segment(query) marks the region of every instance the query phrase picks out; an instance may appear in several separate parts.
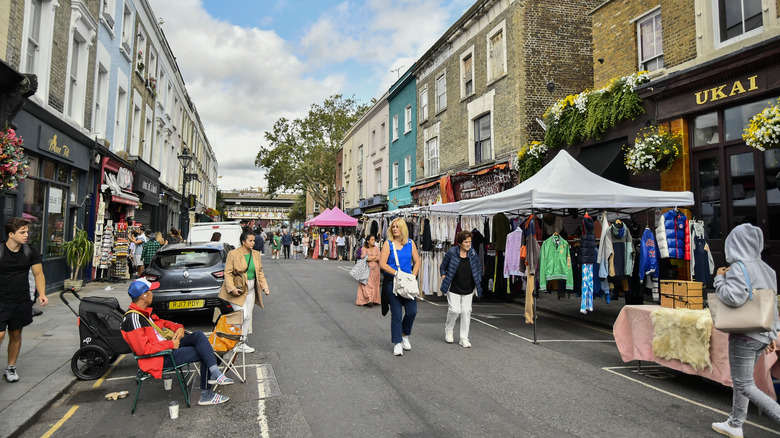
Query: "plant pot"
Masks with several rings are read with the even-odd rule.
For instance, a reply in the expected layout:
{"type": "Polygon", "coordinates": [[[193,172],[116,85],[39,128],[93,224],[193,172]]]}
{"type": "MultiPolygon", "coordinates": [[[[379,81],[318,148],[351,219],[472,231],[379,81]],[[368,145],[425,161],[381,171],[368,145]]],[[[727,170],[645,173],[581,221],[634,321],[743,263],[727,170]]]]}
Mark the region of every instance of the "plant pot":
{"type": "Polygon", "coordinates": [[[70,279],[65,279],[64,284],[64,289],[67,290],[73,288],[77,291],[81,288],[83,284],[83,280],[79,279],[74,280],[70,279]]]}

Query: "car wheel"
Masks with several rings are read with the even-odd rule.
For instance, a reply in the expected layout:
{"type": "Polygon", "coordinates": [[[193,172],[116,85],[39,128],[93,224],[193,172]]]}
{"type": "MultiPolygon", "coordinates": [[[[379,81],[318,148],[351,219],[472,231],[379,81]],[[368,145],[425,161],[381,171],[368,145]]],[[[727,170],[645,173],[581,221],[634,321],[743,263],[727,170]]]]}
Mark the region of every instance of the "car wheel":
{"type": "Polygon", "coordinates": [[[74,374],[80,380],[94,380],[102,376],[107,370],[110,364],[109,355],[104,349],[96,345],[89,345],[79,349],[72,358],[71,363],[71,369],[74,374]]]}

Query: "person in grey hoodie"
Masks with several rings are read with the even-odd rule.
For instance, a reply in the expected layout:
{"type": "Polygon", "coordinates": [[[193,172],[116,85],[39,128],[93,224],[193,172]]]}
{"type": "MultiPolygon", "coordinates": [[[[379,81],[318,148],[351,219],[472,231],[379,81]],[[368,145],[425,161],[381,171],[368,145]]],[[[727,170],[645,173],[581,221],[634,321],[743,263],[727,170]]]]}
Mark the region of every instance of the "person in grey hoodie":
{"type": "MultiPolygon", "coordinates": [[[[775,351],[775,344],[780,328],[780,321],[775,309],[775,327],[770,331],[729,335],[729,359],[731,375],[733,383],[733,402],[731,414],[725,422],[712,424],[712,428],[719,433],[733,438],[743,437],[742,426],[746,419],[748,404],[750,400],[776,422],[780,423],[780,405],[756,387],[753,377],[754,365],[763,352],[770,354],[775,351]]],[[[743,224],[734,228],[725,240],[725,255],[730,267],[720,267],[713,282],[718,297],[723,303],[733,307],[738,307],[744,304],[749,295],[745,278],[746,273],[753,289],[771,289],[777,292],[777,279],[775,271],[760,259],[764,244],[764,237],[761,228],[748,224],[743,224]],[[745,270],[744,274],[741,265],[745,270]]]]}

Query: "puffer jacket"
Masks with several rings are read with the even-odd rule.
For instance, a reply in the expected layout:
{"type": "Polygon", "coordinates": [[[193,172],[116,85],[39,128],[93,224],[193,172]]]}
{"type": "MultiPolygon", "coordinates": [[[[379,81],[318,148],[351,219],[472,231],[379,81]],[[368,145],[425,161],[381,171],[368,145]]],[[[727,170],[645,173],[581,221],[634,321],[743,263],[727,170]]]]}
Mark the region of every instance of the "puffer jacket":
{"type": "Polygon", "coordinates": [[[688,219],[683,213],[677,210],[670,210],[660,216],[656,231],[656,237],[659,251],[661,258],[668,258],[690,260],[690,236],[688,219]]]}
{"type": "Polygon", "coordinates": [[[583,264],[592,264],[596,263],[597,257],[597,252],[594,231],[594,220],[590,217],[584,217],[582,220],[582,225],[583,233],[580,246],[580,262],[583,264]]]}
{"type": "Polygon", "coordinates": [[[657,247],[652,231],[648,228],[646,228],[642,236],[641,241],[639,268],[639,279],[643,281],[646,275],[657,278],[659,277],[659,271],[657,247]]]}
{"type": "MultiPolygon", "coordinates": [[[[458,245],[449,249],[446,253],[439,268],[440,275],[444,276],[440,290],[444,294],[448,291],[452,281],[456,274],[460,261],[460,249],[458,245]]],[[[475,250],[471,247],[467,254],[475,285],[477,298],[482,296],[481,286],[482,278],[482,271],[479,259],[475,250]]]]}

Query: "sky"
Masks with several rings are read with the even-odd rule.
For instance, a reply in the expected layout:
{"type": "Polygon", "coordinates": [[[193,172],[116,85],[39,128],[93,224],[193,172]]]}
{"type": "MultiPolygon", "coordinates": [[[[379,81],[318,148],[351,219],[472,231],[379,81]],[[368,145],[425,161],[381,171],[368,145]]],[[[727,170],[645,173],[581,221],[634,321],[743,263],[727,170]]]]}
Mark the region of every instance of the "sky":
{"type": "Polygon", "coordinates": [[[156,17],[163,20],[162,28],[175,57],[188,91],[199,113],[205,132],[219,163],[217,184],[221,190],[245,189],[252,187],[266,188],[262,170],[254,166],[256,155],[265,141],[263,133],[272,130],[274,122],[282,117],[292,119],[304,117],[312,104],[320,104],[329,96],[339,93],[365,102],[380,97],[476,0],[353,0],[349,1],[307,0],[149,0],[156,17]]]}

